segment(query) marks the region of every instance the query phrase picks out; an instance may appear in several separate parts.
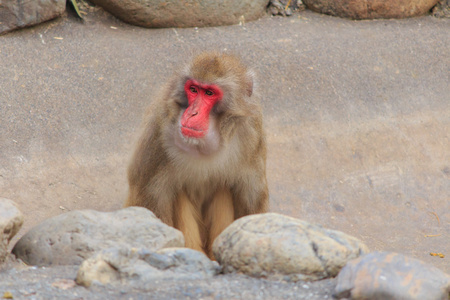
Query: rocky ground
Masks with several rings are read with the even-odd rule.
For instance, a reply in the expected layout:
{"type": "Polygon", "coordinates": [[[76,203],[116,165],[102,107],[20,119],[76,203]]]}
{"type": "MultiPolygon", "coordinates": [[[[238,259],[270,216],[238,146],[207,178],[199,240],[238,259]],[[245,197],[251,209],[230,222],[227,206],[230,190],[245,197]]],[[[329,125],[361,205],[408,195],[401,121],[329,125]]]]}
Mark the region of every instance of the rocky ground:
{"type": "Polygon", "coordinates": [[[88,288],[76,286],[74,280],[78,271],[78,266],[59,266],[48,268],[30,267],[22,267],[17,263],[10,263],[9,267],[16,268],[0,271],[0,290],[1,294],[11,293],[14,299],[138,299],[295,299],[332,299],[332,291],[335,285],[335,279],[324,280],[317,282],[307,282],[289,283],[281,281],[274,281],[257,279],[241,275],[220,275],[210,279],[194,280],[163,280],[152,282],[138,288],[125,285],[119,287],[95,286],[88,288]]]}

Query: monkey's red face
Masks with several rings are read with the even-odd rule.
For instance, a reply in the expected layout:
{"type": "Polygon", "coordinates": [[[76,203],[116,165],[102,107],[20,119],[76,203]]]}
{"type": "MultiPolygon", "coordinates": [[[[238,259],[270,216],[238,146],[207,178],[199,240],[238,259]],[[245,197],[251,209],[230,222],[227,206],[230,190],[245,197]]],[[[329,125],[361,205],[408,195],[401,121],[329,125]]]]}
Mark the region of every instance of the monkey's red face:
{"type": "Polygon", "coordinates": [[[185,137],[192,138],[201,138],[205,136],[208,130],[210,113],[215,104],[222,99],[223,93],[221,89],[217,85],[211,84],[204,84],[192,79],[186,81],[184,88],[188,101],[188,106],[181,118],[181,132],[185,137]]]}

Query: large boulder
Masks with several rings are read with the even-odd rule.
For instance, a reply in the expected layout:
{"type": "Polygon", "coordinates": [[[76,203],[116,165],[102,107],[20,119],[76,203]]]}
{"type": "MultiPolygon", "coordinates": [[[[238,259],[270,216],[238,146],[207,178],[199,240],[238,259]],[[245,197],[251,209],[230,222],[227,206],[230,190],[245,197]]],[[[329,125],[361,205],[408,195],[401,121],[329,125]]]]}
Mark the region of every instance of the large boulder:
{"type": "Polygon", "coordinates": [[[100,6],[118,18],[126,22],[137,26],[162,28],[163,27],[193,27],[216,26],[237,24],[241,22],[251,21],[259,18],[264,12],[269,0],[230,0],[214,1],[194,0],[190,1],[144,0],[90,0],[94,3],[100,6]]]}
{"type": "Polygon", "coordinates": [[[335,297],[338,299],[351,299],[355,300],[364,299],[377,299],[394,300],[398,299],[419,300],[423,299],[432,300],[444,300],[448,299],[450,291],[450,276],[438,269],[421,261],[397,253],[387,252],[374,252],[351,261],[342,269],[337,278],[337,285],[335,289],[335,297]]]}
{"type": "Polygon", "coordinates": [[[15,203],[8,199],[4,198],[0,198],[0,263],[3,262],[8,255],[8,245],[10,241],[16,234],[20,229],[22,225],[24,220],[23,215],[17,207],[15,203]]]}
{"type": "Polygon", "coordinates": [[[44,0],[22,1],[15,1],[7,0],[5,1],[0,1],[0,34],[19,28],[30,26],[44,22],[60,16],[64,13],[66,6],[66,0],[44,0]]]}
{"type": "Polygon", "coordinates": [[[163,279],[178,280],[204,279],[214,276],[220,272],[220,268],[218,264],[212,261],[204,254],[195,250],[184,248],[167,248],[152,252],[145,249],[140,249],[125,247],[105,250],[84,261],[81,265],[77,274],[76,282],[80,285],[88,287],[94,283],[99,284],[128,284],[141,287],[148,283],[163,279]]]}
{"type": "Polygon", "coordinates": [[[396,0],[392,1],[382,0],[342,0],[338,1],[332,0],[303,0],[303,3],[310,9],[314,11],[330,15],[354,19],[402,18],[417,16],[428,13],[433,6],[435,6],[438,0],[396,0]]]}
{"type": "Polygon", "coordinates": [[[95,253],[112,247],[127,246],[152,250],[157,250],[168,247],[184,247],[184,238],[181,232],[163,223],[149,210],[139,207],[130,207],[113,212],[100,212],[92,210],[85,210],[68,212],[46,220],[26,233],[16,244],[12,252],[29,265],[47,266],[54,265],[78,265],[95,253]]]}
{"type": "Polygon", "coordinates": [[[213,252],[217,261],[222,265],[224,273],[240,272],[251,276],[292,281],[305,280],[317,280],[336,276],[341,269],[348,261],[368,252],[368,248],[362,242],[355,238],[338,231],[331,230],[293,218],[274,213],[268,213],[244,217],[235,221],[218,236],[213,245],[213,252]]]}

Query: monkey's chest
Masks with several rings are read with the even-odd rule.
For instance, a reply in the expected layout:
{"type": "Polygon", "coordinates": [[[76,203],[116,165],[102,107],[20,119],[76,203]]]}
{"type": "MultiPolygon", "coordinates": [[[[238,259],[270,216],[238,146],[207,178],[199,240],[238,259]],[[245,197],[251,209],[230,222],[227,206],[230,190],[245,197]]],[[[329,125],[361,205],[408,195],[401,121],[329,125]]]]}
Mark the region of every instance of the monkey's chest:
{"type": "Polygon", "coordinates": [[[217,182],[204,181],[206,182],[197,182],[197,184],[185,185],[183,189],[191,203],[198,207],[202,206],[211,202],[215,194],[220,190],[225,187],[217,182]]]}
{"type": "Polygon", "coordinates": [[[182,189],[192,203],[198,207],[210,202],[211,202],[218,191],[222,191],[233,185],[234,181],[238,178],[240,178],[240,169],[235,161],[223,155],[216,155],[213,160],[197,160],[193,159],[184,161],[183,164],[178,164],[177,173],[176,186],[182,189]]]}

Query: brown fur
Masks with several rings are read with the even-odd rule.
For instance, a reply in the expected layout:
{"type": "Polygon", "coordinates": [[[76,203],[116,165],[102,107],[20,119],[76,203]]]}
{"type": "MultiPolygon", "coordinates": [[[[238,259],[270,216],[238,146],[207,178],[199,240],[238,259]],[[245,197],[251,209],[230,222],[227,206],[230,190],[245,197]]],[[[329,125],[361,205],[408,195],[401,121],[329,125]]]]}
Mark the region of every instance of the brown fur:
{"type": "Polygon", "coordinates": [[[144,129],[128,170],[129,194],[125,206],[142,206],[151,210],[165,223],[182,231],[185,236],[186,246],[198,250],[202,250],[212,257],[211,245],[218,234],[234,220],[246,215],[265,212],[268,208],[268,194],[265,171],[266,151],[265,138],[262,125],[262,116],[259,102],[253,92],[253,76],[237,57],[216,53],[203,53],[195,58],[181,73],[175,75],[161,94],[151,105],[144,125],[144,129]],[[189,79],[219,86],[224,94],[223,99],[210,112],[210,124],[207,138],[186,142],[192,151],[185,152],[180,146],[179,120],[187,105],[184,84],[189,79]]]}

